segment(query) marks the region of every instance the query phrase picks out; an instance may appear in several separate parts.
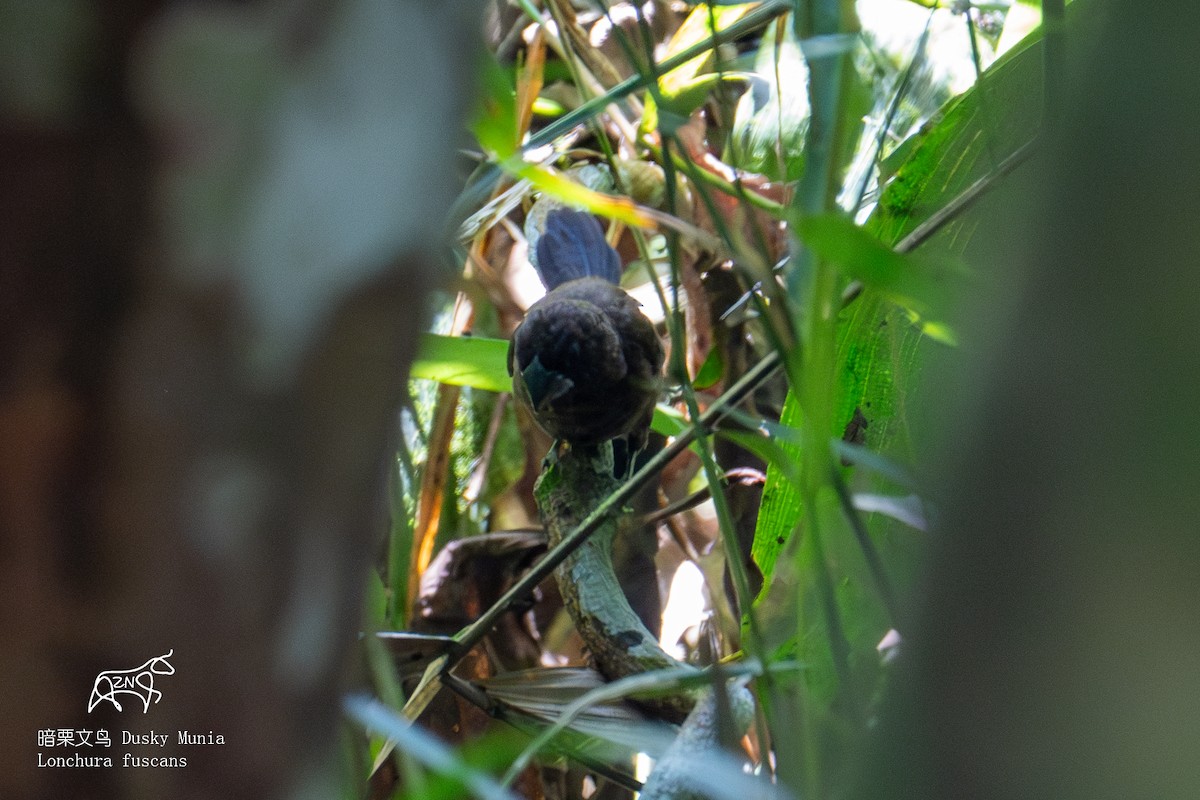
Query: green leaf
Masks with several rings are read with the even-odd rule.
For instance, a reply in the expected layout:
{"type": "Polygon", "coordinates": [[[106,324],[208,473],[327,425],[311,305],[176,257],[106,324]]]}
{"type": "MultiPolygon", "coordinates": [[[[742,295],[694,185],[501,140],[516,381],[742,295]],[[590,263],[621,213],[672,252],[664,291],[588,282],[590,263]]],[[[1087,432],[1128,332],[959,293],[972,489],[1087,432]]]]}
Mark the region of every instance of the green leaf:
{"type": "MultiPolygon", "coordinates": [[[[764,487],[751,555],[764,577],[764,595],[769,585],[779,553],[794,530],[801,516],[801,504],[796,471],[800,460],[800,447],[794,442],[779,438],[773,442],[772,451],[779,450],[778,454],[763,450],[761,455],[770,465],[764,487]]],[[[780,426],[800,429],[802,414],[795,392],[788,390],[780,420],[780,426]]],[[[742,445],[749,447],[751,443],[747,442],[742,445]]]]}
{"type": "MultiPolygon", "coordinates": [[[[896,480],[912,482],[903,466],[912,460],[913,450],[907,418],[908,407],[920,406],[921,371],[928,349],[937,346],[911,321],[909,312],[889,300],[879,288],[868,285],[856,301],[841,312],[837,321],[832,424],[820,439],[812,442],[776,429],[771,432],[772,447],[755,449],[770,463],[751,554],[764,574],[764,589],[755,604],[768,653],[790,653],[812,667],[805,675],[779,688],[778,706],[801,694],[808,701],[802,710],[781,711],[781,727],[788,715],[827,731],[836,739],[853,722],[854,710],[868,707],[878,692],[883,667],[875,647],[895,621],[868,559],[868,554],[834,492],[825,487],[816,494],[814,509],[805,508],[794,467],[781,466],[782,457],[768,450],[790,452],[793,462],[801,462],[805,446],[834,447],[838,456],[855,455],[854,467],[832,462],[856,495],[883,497],[898,495],[896,480]],[[840,441],[857,412],[866,420],[860,446],[840,441]],[[805,621],[801,630],[796,630],[796,619],[805,621]]],[[[858,511],[887,582],[905,592],[914,582],[926,540],[896,518],[900,505],[879,503],[858,511]]],[[[803,431],[805,421],[795,392],[788,392],[780,426],[803,431]]],[[[885,266],[909,268],[907,262],[890,263],[891,251],[866,236],[867,252],[884,251],[885,266]]],[[[825,781],[839,783],[838,770],[829,765],[825,781]]]]}
{"type": "Polygon", "coordinates": [[[686,122],[694,111],[700,108],[706,101],[710,92],[723,83],[736,84],[751,84],[756,76],[750,74],[734,72],[704,73],[679,85],[677,90],[672,94],[662,94],[662,108],[656,111],[651,107],[651,112],[643,116],[643,127],[647,129],[651,126],[667,128],[673,130],[686,122]],[[659,120],[665,120],[669,118],[674,121],[672,125],[660,125],[659,120]]]}
{"type": "MultiPolygon", "coordinates": [[[[893,152],[884,165],[884,172],[894,172],[866,226],[884,243],[895,243],[952,201],[976,181],[996,170],[1003,160],[1034,138],[1040,128],[1042,115],[1042,51],[1040,28],[997,60],[974,87],[947,104],[932,121],[893,152]]],[[[937,237],[959,254],[964,250],[974,226],[961,218],[946,225],[937,237]]],[[[1072,16],[1083,6],[1092,6],[1092,0],[1078,0],[1071,5],[1072,16]]]]}
{"type": "Polygon", "coordinates": [[[509,74],[492,56],[481,60],[478,107],[471,123],[471,129],[480,145],[500,160],[507,159],[519,150],[515,89],[509,74]]]}
{"type": "MultiPolygon", "coordinates": [[[[859,280],[883,296],[919,316],[942,322],[955,306],[954,300],[968,272],[963,265],[947,257],[941,258],[896,252],[847,217],[840,215],[824,215],[799,221],[796,228],[803,242],[821,258],[835,263],[846,276],[859,280]]],[[[941,328],[925,331],[953,344],[952,334],[943,322],[941,328]]]]}
{"type": "MultiPolygon", "coordinates": [[[[703,46],[711,41],[715,32],[728,30],[752,11],[754,3],[743,3],[724,8],[710,8],[706,5],[697,7],[692,10],[667,44],[666,58],[703,46]]],[[[666,106],[661,111],[663,118],[671,117],[675,125],[682,124],[690,110],[704,101],[702,95],[697,103],[696,96],[697,80],[706,70],[711,61],[711,52],[705,51],[661,75],[658,82],[658,91],[666,106]],[[677,109],[684,109],[683,113],[677,113],[677,109]]],[[[640,130],[647,131],[656,130],[660,125],[660,111],[652,93],[647,93],[640,130]]]]}
{"type": "MultiPolygon", "coordinates": [[[[452,749],[435,736],[378,701],[364,695],[348,695],[343,702],[344,711],[368,731],[386,736],[398,747],[417,761],[440,775],[452,778],[460,785],[452,796],[462,796],[464,786],[472,794],[485,800],[517,800],[517,796],[506,790],[477,766],[478,758],[469,761],[462,752],[452,749]]],[[[510,753],[496,752],[498,748],[489,748],[481,754],[508,757],[510,753]]]]}
{"type": "Polygon", "coordinates": [[[411,369],[411,377],[429,379],[452,385],[465,386],[496,392],[506,392],[511,390],[511,379],[507,370],[507,353],[509,344],[508,340],[477,337],[457,337],[432,334],[424,334],[421,339],[419,354],[411,369]]]}
{"type": "Polygon", "coordinates": [[[726,158],[729,163],[752,172],[764,174],[775,180],[795,181],[802,174],[805,157],[805,140],[809,125],[808,71],[791,23],[776,20],[765,31],[754,64],[754,72],[759,79],[738,101],[726,158]],[[784,27],[782,36],[776,36],[780,24],[784,27]]]}
{"type": "Polygon", "coordinates": [[[591,188],[554,169],[525,162],[520,156],[515,156],[504,161],[501,165],[505,170],[528,181],[542,193],[565,205],[590,211],[596,214],[621,221],[631,226],[653,230],[656,224],[653,218],[628,197],[606,194],[591,188]]]}
{"type": "Polygon", "coordinates": [[[719,347],[713,347],[698,371],[693,381],[694,388],[700,390],[709,389],[719,381],[725,372],[724,349],[719,347]]]}
{"type": "Polygon", "coordinates": [[[654,410],[652,422],[652,429],[664,435],[671,437],[677,436],[689,427],[690,423],[683,414],[672,407],[661,404],[657,404],[654,410]]]}

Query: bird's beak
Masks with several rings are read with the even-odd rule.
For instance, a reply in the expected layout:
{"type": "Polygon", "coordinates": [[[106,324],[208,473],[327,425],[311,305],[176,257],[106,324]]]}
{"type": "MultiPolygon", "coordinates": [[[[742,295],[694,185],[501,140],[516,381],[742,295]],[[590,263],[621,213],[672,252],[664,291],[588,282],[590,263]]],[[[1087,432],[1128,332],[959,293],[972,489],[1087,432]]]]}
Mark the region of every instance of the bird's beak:
{"type": "Polygon", "coordinates": [[[539,358],[535,356],[529,365],[522,371],[521,376],[529,395],[532,407],[538,411],[544,411],[549,405],[572,389],[575,383],[557,371],[546,369],[541,363],[539,358]]]}

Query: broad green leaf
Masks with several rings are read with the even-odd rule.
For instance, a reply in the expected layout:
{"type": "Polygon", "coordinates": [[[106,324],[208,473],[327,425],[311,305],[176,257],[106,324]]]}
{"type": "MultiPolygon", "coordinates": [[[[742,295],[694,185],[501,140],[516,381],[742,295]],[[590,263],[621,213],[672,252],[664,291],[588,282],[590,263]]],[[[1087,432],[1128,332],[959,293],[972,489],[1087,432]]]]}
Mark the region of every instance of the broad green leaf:
{"type": "Polygon", "coordinates": [[[481,146],[499,159],[507,159],[519,150],[515,91],[511,76],[493,57],[481,59],[481,72],[478,95],[478,107],[471,123],[471,130],[481,146]]]}
{"type": "Polygon", "coordinates": [[[627,197],[605,194],[587,187],[571,179],[557,170],[524,162],[518,155],[502,163],[505,170],[529,181],[535,188],[565,205],[588,210],[595,214],[621,221],[631,226],[654,230],[657,224],[643,209],[627,197]]]}
{"type": "Polygon", "coordinates": [[[661,113],[653,104],[653,98],[647,99],[648,109],[643,116],[643,128],[648,129],[658,126],[658,117],[670,115],[678,124],[686,121],[690,115],[705,103],[710,93],[722,83],[737,84],[754,84],[756,76],[738,72],[724,72],[722,73],[703,73],[680,85],[674,94],[663,94],[661,113]]]}
{"type": "MultiPolygon", "coordinates": [[[[667,44],[664,60],[711,39],[713,33],[727,29],[753,9],[756,3],[731,4],[722,8],[710,8],[705,4],[699,5],[691,11],[667,44]]],[[[659,89],[666,98],[674,97],[707,68],[711,59],[711,52],[705,52],[680,65],[661,76],[659,82],[659,89]]]]}
{"type": "MultiPolygon", "coordinates": [[[[995,171],[1003,161],[1036,136],[1042,118],[1042,64],[1041,33],[1039,29],[996,61],[983,75],[979,84],[949,103],[933,120],[890,156],[883,169],[896,174],[886,187],[866,226],[884,243],[894,244],[961,194],[976,181],[995,171]]],[[[951,252],[962,253],[974,224],[960,219],[947,224],[938,237],[950,246],[951,252]]],[[[1071,8],[1090,5],[1089,0],[1078,0],[1071,8]]]]}
{"type": "MultiPolygon", "coordinates": [[[[896,172],[866,226],[882,246],[895,244],[995,168],[1003,160],[1036,136],[1042,115],[1040,31],[1013,48],[984,74],[982,84],[949,103],[940,114],[894,153],[884,170],[896,172]]],[[[934,281],[916,277],[917,286],[905,286],[914,276],[900,260],[876,253],[881,257],[858,262],[875,269],[858,275],[880,286],[869,290],[841,315],[838,350],[839,382],[837,421],[847,423],[859,407],[868,418],[867,447],[904,464],[912,453],[902,407],[919,386],[921,351],[927,341],[905,313],[883,297],[883,289],[917,296],[931,290],[924,303],[947,302],[934,281]]],[[[769,472],[754,547],[754,559],[769,578],[783,540],[787,539],[801,513],[798,492],[778,471],[769,472]]],[[[966,250],[977,222],[968,214],[949,222],[920,253],[959,256],[966,250]]],[[[800,408],[790,392],[780,421],[787,426],[800,426],[800,408]]],[[[1095,0],[1078,0],[1069,7],[1069,16],[1093,6],[1095,0]]],[[[857,245],[826,241],[827,254],[839,247],[851,252],[857,245]]],[[[817,238],[832,239],[832,230],[817,238]]],[[[851,233],[862,247],[862,236],[851,233]]]]}
{"type": "MultiPolygon", "coordinates": [[[[860,281],[879,292],[882,296],[919,316],[943,321],[955,306],[953,300],[967,273],[964,266],[950,259],[895,252],[844,215],[826,215],[802,220],[795,226],[802,241],[821,258],[835,263],[846,276],[860,281]]],[[[949,330],[943,325],[937,338],[947,338],[943,331],[949,330]]]]}
{"type": "MultiPolygon", "coordinates": [[[[906,406],[916,402],[925,350],[939,346],[917,327],[904,309],[885,299],[877,290],[867,288],[839,317],[834,428],[828,432],[845,464],[850,462],[843,450],[855,456],[849,478],[859,491],[893,495],[899,487],[912,492],[914,482],[903,465],[910,463],[914,452],[906,419],[906,406]],[[866,421],[863,445],[857,447],[840,441],[857,410],[866,421]]],[[[798,486],[786,472],[773,466],[768,472],[752,553],[768,585],[779,557],[801,518],[802,506],[798,486]]],[[[877,545],[886,551],[885,561],[907,576],[915,567],[920,542],[904,532],[893,535],[893,523],[880,515],[872,515],[867,522],[877,545]]],[[[802,427],[802,412],[793,392],[788,392],[780,425],[797,429],[802,427]]],[[[776,446],[799,460],[801,448],[795,439],[775,435],[776,446]]],[[[876,631],[863,629],[860,644],[867,644],[876,631]]],[[[760,603],[771,604],[765,588],[760,603]]],[[[883,623],[874,610],[869,616],[883,623]]]]}
{"type": "MultiPolygon", "coordinates": [[[[678,436],[692,424],[686,419],[685,415],[676,409],[663,403],[659,403],[654,410],[651,425],[652,430],[669,438],[678,436]]],[[[700,451],[698,443],[694,441],[689,446],[690,450],[698,455],[700,451]]]]}
{"type": "Polygon", "coordinates": [[[653,414],[652,429],[662,434],[670,437],[677,436],[691,425],[681,413],[672,407],[659,403],[655,408],[653,414]]]}
{"type": "Polygon", "coordinates": [[[713,347],[698,371],[693,381],[694,388],[700,390],[709,389],[719,381],[725,372],[724,349],[719,347],[713,347]]]}
{"type": "Polygon", "coordinates": [[[478,337],[457,337],[432,334],[424,334],[421,339],[419,354],[411,369],[411,377],[429,379],[452,385],[465,386],[496,392],[506,392],[511,390],[511,378],[507,371],[507,352],[509,344],[507,340],[478,337]]]}
{"type": "MultiPolygon", "coordinates": [[[[752,550],[752,557],[764,576],[764,596],[770,582],[779,553],[793,532],[800,518],[801,508],[798,479],[778,465],[768,470],[761,503],[752,550]]],[[[789,391],[781,414],[780,425],[798,429],[802,420],[802,413],[794,392],[789,391]]],[[[800,460],[800,447],[794,443],[779,440],[774,446],[783,452],[778,458],[766,459],[769,465],[773,461],[797,465],[800,460]]]]}
{"type": "MultiPolygon", "coordinates": [[[[883,190],[880,201],[865,226],[886,244],[895,244],[979,181],[998,181],[997,168],[1008,158],[1037,137],[1043,116],[1043,67],[1042,28],[1038,28],[1010,48],[983,75],[979,84],[949,103],[938,115],[888,157],[883,170],[896,175],[883,190]]],[[[922,250],[958,254],[967,250],[979,217],[964,213],[946,225],[922,250]]],[[[1067,26],[1078,30],[1104,12],[1104,5],[1096,0],[1075,0],[1067,6],[1067,26]]]]}
{"type": "MultiPolygon", "coordinates": [[[[874,648],[892,624],[874,589],[865,561],[831,490],[819,491],[813,518],[818,519],[816,534],[807,529],[788,539],[775,567],[773,578],[756,605],[765,645],[775,658],[793,655],[809,668],[780,689],[789,699],[803,693],[805,717],[809,723],[832,724],[831,732],[845,733],[844,724],[854,707],[863,708],[877,689],[880,665],[874,648]],[[831,618],[827,597],[832,598],[836,616],[831,618]],[[836,665],[839,660],[848,665],[845,673],[836,665]],[[797,631],[796,620],[804,620],[803,629],[797,631]]],[[[832,761],[822,769],[832,769],[832,761]]]]}

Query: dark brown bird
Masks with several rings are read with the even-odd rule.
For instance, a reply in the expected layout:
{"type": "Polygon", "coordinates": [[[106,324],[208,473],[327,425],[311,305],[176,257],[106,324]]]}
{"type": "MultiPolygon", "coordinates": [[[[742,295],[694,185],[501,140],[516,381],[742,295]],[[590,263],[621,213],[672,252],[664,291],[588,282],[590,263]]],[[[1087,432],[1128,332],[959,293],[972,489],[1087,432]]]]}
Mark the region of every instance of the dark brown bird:
{"type": "Polygon", "coordinates": [[[556,439],[582,445],[595,444],[624,437],[634,451],[644,446],[660,385],[664,353],[653,324],[641,313],[639,304],[617,285],[620,273],[619,256],[606,244],[601,226],[592,214],[561,208],[547,213],[544,229],[536,244],[535,266],[549,293],[532,306],[514,333],[508,353],[508,369],[513,378],[514,393],[544,431],[556,439]]]}

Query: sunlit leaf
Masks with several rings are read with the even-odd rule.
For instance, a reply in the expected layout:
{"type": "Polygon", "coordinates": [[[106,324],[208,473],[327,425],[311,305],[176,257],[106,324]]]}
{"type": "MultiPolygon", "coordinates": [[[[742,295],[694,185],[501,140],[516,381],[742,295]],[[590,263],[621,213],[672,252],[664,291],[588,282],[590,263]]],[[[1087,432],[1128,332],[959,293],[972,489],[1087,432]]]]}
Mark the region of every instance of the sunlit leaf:
{"type": "MultiPolygon", "coordinates": [[[[711,52],[705,52],[664,73],[659,79],[658,88],[666,107],[660,110],[652,94],[646,94],[641,130],[645,131],[656,130],[660,125],[660,112],[664,120],[669,115],[679,123],[704,99],[695,97],[697,87],[704,86],[704,82],[696,79],[710,67],[712,57],[711,52]]],[[[753,9],[756,3],[743,3],[716,8],[702,5],[692,10],[666,45],[666,58],[682,53],[711,40],[714,32],[728,29],[753,9]]]]}
{"type": "MultiPolygon", "coordinates": [[[[949,103],[936,117],[890,156],[884,170],[896,174],[886,187],[866,226],[885,244],[895,243],[1001,164],[1003,160],[1035,137],[1042,118],[1042,63],[1041,36],[1040,29],[1007,52],[984,73],[982,82],[949,103]]],[[[963,253],[972,231],[972,224],[960,218],[947,224],[938,238],[944,242],[943,252],[963,253]]],[[[1079,0],[1071,5],[1073,12],[1090,3],[1086,0],[1079,0]]]]}
{"type": "Polygon", "coordinates": [[[418,356],[411,369],[411,377],[424,378],[452,385],[465,386],[496,392],[511,392],[511,378],[507,371],[507,353],[509,344],[507,340],[478,337],[457,337],[432,334],[423,334],[418,356]]]}
{"type": "MultiPolygon", "coordinates": [[[[765,445],[760,442],[741,443],[753,452],[758,452],[769,465],[757,522],[751,555],[764,577],[764,591],[769,585],[779,553],[796,527],[801,511],[799,480],[795,471],[800,459],[800,448],[795,442],[779,439],[765,445]]],[[[789,391],[782,412],[779,425],[798,430],[802,419],[800,405],[793,392],[789,391]]]]}
{"type": "Polygon", "coordinates": [[[809,104],[807,91],[808,71],[791,23],[776,21],[765,31],[753,65],[757,79],[738,101],[726,158],[729,163],[752,172],[764,174],[775,180],[796,180],[803,171],[805,149],[804,142],[808,130],[809,104]]]}
{"type": "Polygon", "coordinates": [[[636,227],[654,229],[657,223],[628,197],[605,194],[589,188],[571,179],[554,169],[532,164],[516,159],[511,159],[502,165],[514,174],[529,181],[535,188],[565,205],[588,210],[595,214],[617,220],[636,227]]]}
{"type": "MultiPolygon", "coordinates": [[[[756,3],[740,3],[718,8],[702,6],[693,9],[668,42],[664,56],[664,60],[710,39],[715,31],[726,30],[753,9],[756,3]]],[[[664,96],[673,97],[677,95],[706,69],[711,59],[711,52],[697,56],[659,77],[659,87],[664,96]]]]}

